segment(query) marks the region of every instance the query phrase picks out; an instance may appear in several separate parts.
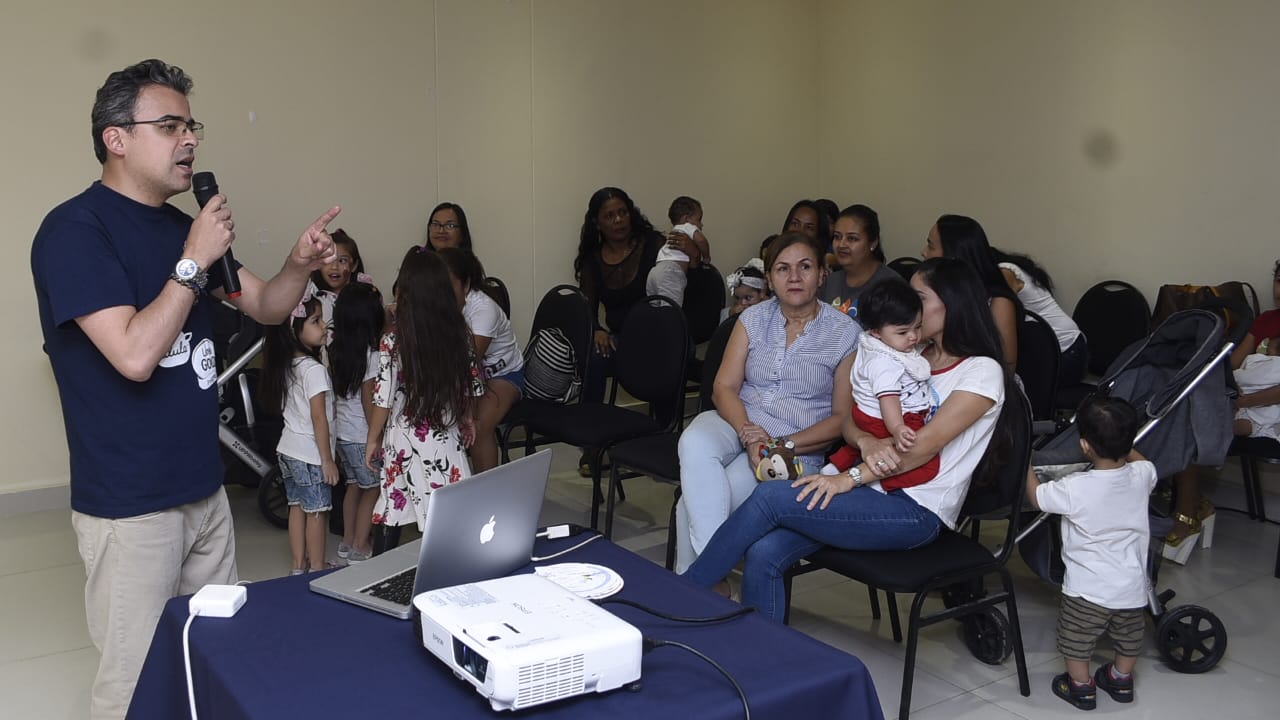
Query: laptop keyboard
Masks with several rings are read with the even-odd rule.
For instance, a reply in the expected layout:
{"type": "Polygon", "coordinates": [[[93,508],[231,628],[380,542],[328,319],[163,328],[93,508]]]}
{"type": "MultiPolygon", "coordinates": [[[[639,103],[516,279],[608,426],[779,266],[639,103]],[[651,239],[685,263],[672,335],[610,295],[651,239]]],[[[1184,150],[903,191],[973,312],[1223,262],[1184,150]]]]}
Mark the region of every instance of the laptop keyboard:
{"type": "Polygon", "coordinates": [[[417,568],[410,568],[367,587],[359,592],[390,602],[407,606],[412,603],[412,594],[417,568]]]}

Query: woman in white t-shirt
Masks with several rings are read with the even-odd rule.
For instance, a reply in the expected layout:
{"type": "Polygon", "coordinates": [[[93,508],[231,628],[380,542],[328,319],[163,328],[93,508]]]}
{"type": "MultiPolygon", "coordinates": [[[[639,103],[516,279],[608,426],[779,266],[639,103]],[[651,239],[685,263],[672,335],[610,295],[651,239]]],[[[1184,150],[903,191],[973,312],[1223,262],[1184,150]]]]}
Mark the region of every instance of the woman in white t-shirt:
{"type": "Polygon", "coordinates": [[[438,253],[449,270],[455,293],[474,338],[476,357],[481,359],[486,391],[483,397],[477,399],[475,407],[475,440],[470,450],[473,471],[478,473],[496,466],[498,462],[498,449],[495,429],[524,391],[523,356],[507,315],[494,299],[482,290],[486,276],[482,265],[472,252],[458,248],[443,248],[438,253]]]}
{"type": "Polygon", "coordinates": [[[1076,323],[1061,307],[1053,296],[1053,282],[1047,271],[1027,255],[1007,252],[993,247],[991,253],[1011,290],[1015,292],[1023,307],[1044,319],[1053,330],[1059,343],[1060,355],[1058,378],[1059,388],[1079,383],[1085,375],[1089,359],[1087,341],[1076,323]]]}
{"type": "Polygon", "coordinates": [[[718,530],[685,576],[709,588],[718,582],[745,556],[741,601],[780,621],[786,609],[782,575],[788,567],[825,545],[848,549],[876,550],[909,549],[933,542],[943,526],[954,528],[973,473],[995,432],[1006,389],[999,336],[986,303],[987,291],[974,270],[961,260],[939,258],[922,262],[911,281],[923,304],[921,337],[928,343],[922,353],[932,369],[931,385],[940,403],[933,420],[922,428],[910,446],[864,433],[849,419],[844,426],[845,440],[859,448],[863,461],[844,474],[804,476],[791,483],[776,481],[762,483],[718,530]],[[936,454],[941,458],[937,476],[925,483],[884,493],[879,487],[880,480],[917,468],[936,454]]]}

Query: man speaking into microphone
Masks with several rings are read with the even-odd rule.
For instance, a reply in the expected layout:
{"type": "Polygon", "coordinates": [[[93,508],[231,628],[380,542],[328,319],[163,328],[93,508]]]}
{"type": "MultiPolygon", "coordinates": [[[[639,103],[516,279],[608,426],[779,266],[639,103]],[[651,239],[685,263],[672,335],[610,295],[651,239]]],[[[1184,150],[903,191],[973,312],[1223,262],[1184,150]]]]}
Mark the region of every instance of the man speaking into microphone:
{"type": "Polygon", "coordinates": [[[233,261],[226,262],[239,284],[239,296],[228,298],[224,273],[216,268],[235,240],[235,224],[226,197],[217,193],[206,199],[194,220],[166,201],[191,188],[195,153],[205,130],[192,116],[187,97],[193,82],[181,69],[153,58],[111,74],[97,92],[91,115],[94,152],[102,165],[101,180],[49,212],[34,238],[31,261],[44,341],[59,391],[69,448],[72,519],[87,577],[85,595],[88,630],[102,656],[92,692],[92,718],[123,718],[164,602],[209,583],[236,583],[235,544],[218,446],[218,408],[211,307],[224,298],[261,324],[279,324],[298,304],[311,272],[332,261],[335,253],[326,226],[340,211],[331,207],[302,232],[280,271],[265,281],[233,261]]]}

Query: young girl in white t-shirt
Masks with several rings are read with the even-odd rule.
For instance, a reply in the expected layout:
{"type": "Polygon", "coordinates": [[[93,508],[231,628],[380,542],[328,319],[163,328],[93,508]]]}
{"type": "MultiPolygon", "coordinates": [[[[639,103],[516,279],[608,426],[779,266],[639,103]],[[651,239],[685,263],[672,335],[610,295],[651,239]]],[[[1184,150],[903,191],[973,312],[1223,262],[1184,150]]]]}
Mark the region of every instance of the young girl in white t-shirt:
{"type": "Polygon", "coordinates": [[[507,314],[483,289],[486,276],[482,264],[471,252],[458,248],[443,248],[438,253],[449,270],[454,292],[473,337],[475,354],[480,361],[484,374],[485,393],[475,404],[475,441],[470,450],[473,470],[478,473],[498,465],[498,451],[495,429],[524,391],[523,357],[507,314]]]}
{"type": "Polygon", "coordinates": [[[263,406],[282,412],[284,426],[276,450],[290,508],[288,528],[293,574],[324,569],[327,515],[331,507],[331,487],[337,483],[339,474],[334,458],[331,431],[334,409],[329,375],[319,358],[327,337],[320,300],[304,295],[304,299],[284,323],[266,328],[266,350],[259,392],[263,406]]]}
{"type": "Polygon", "coordinates": [[[379,367],[378,345],[386,323],[382,296],[373,285],[352,281],[339,292],[334,306],[332,340],[328,350],[329,368],[335,399],[335,433],[338,465],[347,489],[343,501],[343,538],[337,549],[338,557],[349,562],[360,562],[368,559],[372,553],[371,532],[373,506],[378,498],[379,474],[365,466],[365,445],[373,409],[373,390],[379,367]]]}

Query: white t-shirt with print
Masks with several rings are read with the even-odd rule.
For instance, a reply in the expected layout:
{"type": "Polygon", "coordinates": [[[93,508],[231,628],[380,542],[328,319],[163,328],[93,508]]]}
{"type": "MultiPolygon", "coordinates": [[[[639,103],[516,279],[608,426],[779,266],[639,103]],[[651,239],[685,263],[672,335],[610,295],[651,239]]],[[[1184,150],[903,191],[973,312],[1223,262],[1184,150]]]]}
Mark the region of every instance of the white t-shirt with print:
{"type": "Polygon", "coordinates": [[[1116,469],[1102,470],[1095,469],[1069,475],[1057,481],[1042,484],[1036,490],[1037,503],[1042,510],[1061,515],[1062,555],[1065,567],[1063,594],[1082,598],[1106,608],[1116,610],[1142,608],[1148,603],[1146,567],[1150,535],[1148,516],[1149,497],[1157,482],[1157,473],[1153,463],[1136,460],[1116,469]]]}
{"type": "MultiPolygon", "coordinates": [[[[285,395],[283,414],[284,426],[277,448],[278,453],[317,466],[321,465],[321,459],[315,438],[311,415],[310,400],[317,394],[326,393],[326,415],[331,428],[334,420],[334,404],[328,372],[321,363],[310,357],[298,357],[293,361],[285,395]]],[[[331,450],[334,435],[330,433],[331,450]]]]}
{"type": "Polygon", "coordinates": [[[850,371],[850,378],[854,400],[860,410],[869,416],[882,419],[878,398],[888,395],[898,395],[902,413],[926,413],[934,409],[932,393],[929,386],[930,372],[928,361],[917,351],[905,352],[895,350],[867,331],[859,335],[857,353],[850,371]]]}
{"type": "Polygon", "coordinates": [[[941,407],[954,391],[965,391],[993,400],[993,405],[974,422],[944,446],[939,454],[939,467],[936,477],[924,483],[903,490],[921,506],[933,512],[948,527],[953,529],[968,490],[972,474],[984,455],[995,428],[1004,400],[1005,381],[1002,366],[992,358],[978,356],[967,358],[948,368],[936,371],[932,374],[930,383],[941,407]]]}
{"type": "Polygon", "coordinates": [[[523,365],[523,357],[509,320],[498,304],[486,294],[479,290],[473,289],[468,292],[463,309],[463,313],[473,335],[491,339],[481,363],[485,371],[486,377],[497,377],[521,369],[523,365]]]}
{"type": "MultiPolygon", "coordinates": [[[[361,393],[359,391],[349,396],[337,396],[335,402],[335,436],[337,441],[363,444],[367,439],[368,426],[361,397],[361,393]]],[[[375,348],[368,352],[365,371],[361,383],[377,378],[379,363],[379,351],[375,348]]]]}

